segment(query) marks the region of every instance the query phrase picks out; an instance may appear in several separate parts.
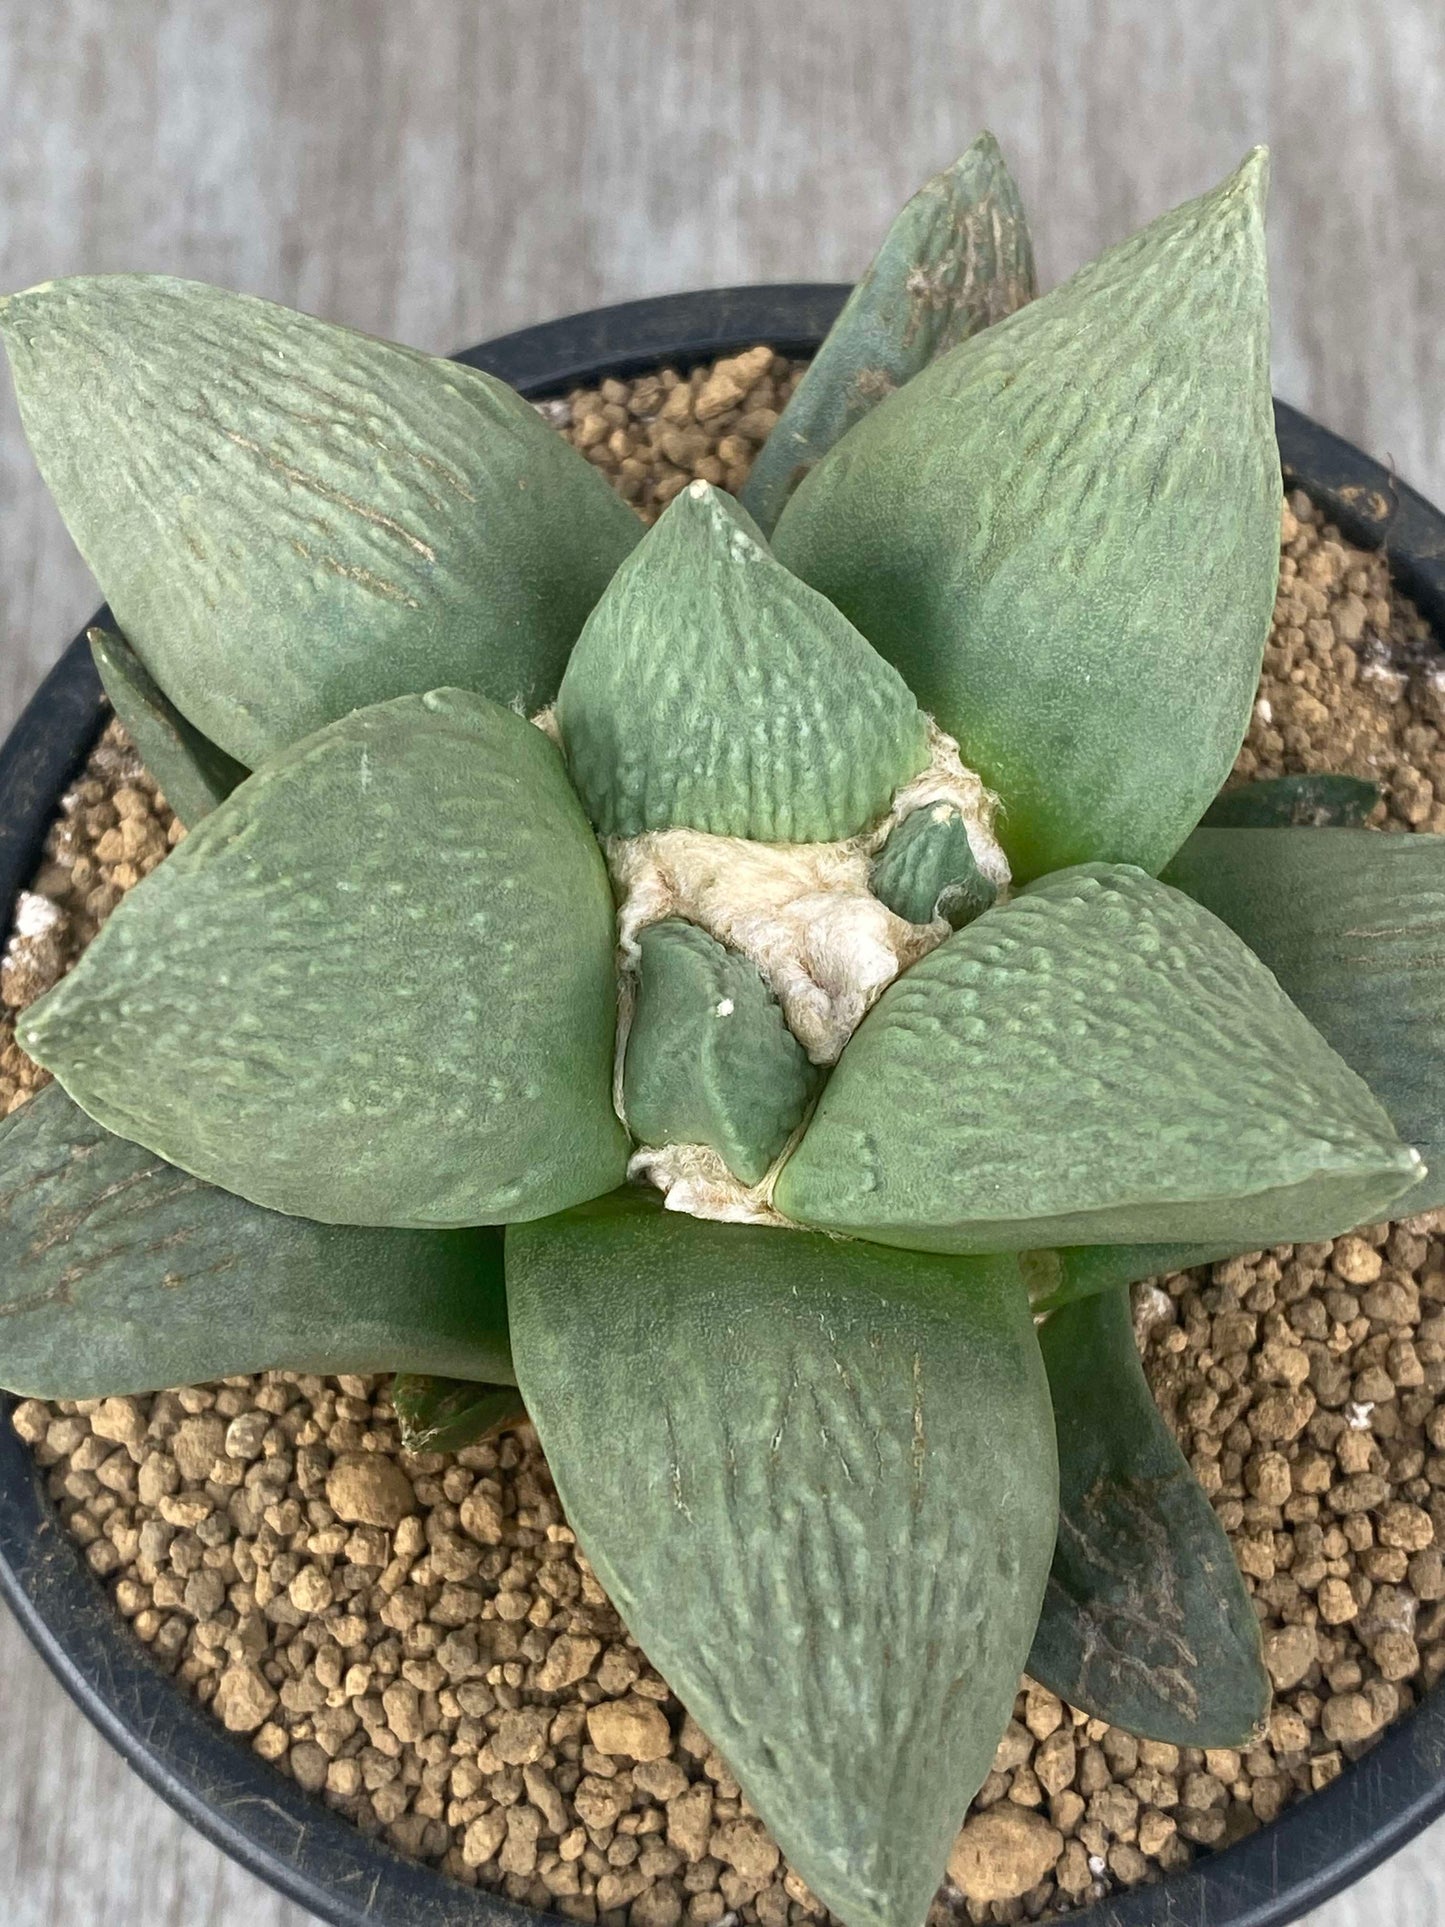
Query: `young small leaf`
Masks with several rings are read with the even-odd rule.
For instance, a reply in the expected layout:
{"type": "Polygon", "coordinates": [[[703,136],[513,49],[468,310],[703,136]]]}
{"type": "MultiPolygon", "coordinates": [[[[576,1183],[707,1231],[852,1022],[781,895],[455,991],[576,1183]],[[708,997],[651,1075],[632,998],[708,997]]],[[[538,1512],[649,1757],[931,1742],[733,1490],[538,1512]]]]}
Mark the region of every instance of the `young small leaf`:
{"type": "Polygon", "coordinates": [[[1156,872],[1188,834],[1229,773],[1250,715],[1272,611],[1277,570],[1281,485],[1269,387],[1262,150],[1216,191],[1173,211],[1048,294],[942,356],[855,426],[800,484],[776,525],[777,557],[828,597],[902,673],[923,708],[959,741],[964,759],[1003,800],[999,831],[1015,877],[1023,881],[1084,860],[1131,862],[1156,872]]]}
{"type": "Polygon", "coordinates": [[[505,384],[481,372],[224,290],[162,276],[116,275],[53,281],[8,298],[0,314],[26,434],[63,517],[131,646],[177,708],[228,754],[250,767],[353,708],[447,684],[475,690],[529,714],[551,700],[582,621],[641,532],[637,519],[596,471],[505,384]]]}
{"type": "Polygon", "coordinates": [[[1221,793],[1205,812],[1201,826],[1210,828],[1303,827],[1362,827],[1380,799],[1381,791],[1376,783],[1346,775],[1326,774],[1292,774],[1255,781],[1221,793]]]}
{"type": "Polygon", "coordinates": [[[183,824],[191,828],[231,793],[249,772],[204,737],[171,703],[121,636],[98,626],[87,632],[93,658],[111,706],[143,761],[183,824]]]}
{"type": "Polygon", "coordinates": [[[17,1393],[46,1398],[84,1398],[142,1392],[275,1368],[331,1374],[409,1370],[511,1380],[500,1234],[497,1230],[398,1231],[327,1225],[262,1209],[200,1181],[98,1125],[52,1084],[0,1123],[0,1384],[17,1393]]]}
{"type": "Polygon", "coordinates": [[[202,1177],[269,1207],[329,1222],[421,1227],[499,1222],[545,1212],[613,1188],[624,1176],[627,1143],[610,1101],[615,1005],[613,901],[604,863],[554,748],[541,731],[481,696],[446,690],[358,710],[277,756],[221,805],[119,907],[71,973],[23,1016],[23,1044],[98,1121],[202,1177]]]}
{"type": "Polygon", "coordinates": [[[817,1075],[755,964],[690,923],[669,918],[645,929],[641,937],[641,972],[634,1016],[625,1054],[623,1107],[629,1129],[644,1145],[703,1144],[715,1150],[734,1176],[747,1185],[759,1183],[804,1115],[817,1075]]]}
{"type": "Polygon", "coordinates": [[[773,559],[750,517],[722,492],[696,482],[676,498],[615,577],[584,628],[563,677],[556,710],[571,773],[599,833],[626,836],[675,826],[768,842],[828,841],[853,835],[886,809],[894,791],[928,762],[926,722],[900,677],[835,609],[773,559]]]}
{"type": "Polygon", "coordinates": [[[1417,1185],[1391,1206],[1397,1217],[1445,1205],[1445,835],[1384,835],[1371,830],[1201,829],[1190,838],[1166,872],[1167,879],[1213,912],[1255,950],[1295,1003],[1376,1094],[1404,1140],[1417,1148],[1427,1168],[1417,1185]]]}
{"type": "Polygon", "coordinates": [[[911,923],[925,924],[940,916],[957,930],[995,903],[998,886],[978,867],[962,812],[947,804],[931,804],[911,811],[892,831],[871,867],[870,889],[886,906],[911,923]]]}
{"type": "MultiPolygon", "coordinates": [[[[1046,879],[956,933],[888,988],[848,1045],[775,1189],[778,1210],[803,1223],[918,1249],[982,1251],[1069,1245],[1223,1241],[1236,1249],[1329,1237],[1382,1213],[1421,1169],[1366,1086],[1285,996],[1267,970],[1224,925],[1179,893],[1133,869],[1091,864],[1046,879]]],[[[1250,841],[1275,833],[1216,832],[1250,841]]]]}
{"type": "Polygon", "coordinates": [[[1118,1288],[1058,1311],[1039,1330],[1057,1429],[1060,1479],[1059,1538],[1027,1672],[1070,1704],[1133,1734],[1181,1746],[1238,1748],[1257,1738],[1270,1704],[1270,1684],[1263,1663],[1259,1622],[1222,1525],[1154,1404],[1135,1346],[1127,1288],[1118,1288]]]}
{"type": "Polygon", "coordinates": [[[391,1390],[392,1403],[398,1418],[403,1448],[409,1452],[456,1452],[524,1420],[527,1415],[519,1392],[511,1385],[499,1386],[409,1372],[396,1375],[391,1390]]]}
{"type": "Polygon", "coordinates": [[[791,490],[856,421],[940,354],[1022,306],[1036,293],[1033,254],[1020,197],[993,136],[984,132],[958,161],[932,179],[907,203],[804,374],[754,464],[741,501],[766,532],[772,530],[791,490]]]}
{"type": "Polygon", "coordinates": [[[815,1893],[853,1927],[920,1927],[971,1795],[985,1776],[1012,1705],[1054,1546],[1056,1473],[1047,1385],[1016,1264],[1010,1259],[948,1260],[672,1213],[633,1192],[508,1232],[508,1297],[519,1382],[579,1542],[631,1631],[715,1743],[780,1846],[815,1893]]]}

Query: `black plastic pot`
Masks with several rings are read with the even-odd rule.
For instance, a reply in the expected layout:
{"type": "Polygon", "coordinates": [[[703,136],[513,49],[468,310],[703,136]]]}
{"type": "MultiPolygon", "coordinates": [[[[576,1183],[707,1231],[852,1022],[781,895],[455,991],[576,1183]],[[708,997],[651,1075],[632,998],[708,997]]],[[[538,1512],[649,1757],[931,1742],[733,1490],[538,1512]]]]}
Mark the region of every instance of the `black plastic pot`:
{"type": "MultiPolygon", "coordinates": [[[[7,1422],[10,1401],[0,1394],[0,1592],[72,1698],[153,1788],[210,1839],[291,1898],[340,1927],[536,1927],[539,1915],[398,1858],[264,1763],[158,1669],[113,1608],[60,1523],[32,1459],[7,1422]]],[[[1445,1809],[1445,1694],[1438,1690],[1328,1789],[1286,1810],[1272,1826],[1164,1881],[1069,1916],[1087,1927],[1280,1927],[1364,1874],[1445,1809]]],[[[800,354],[817,347],[848,291],[843,286],[806,284],[702,292],[620,305],[531,328],[467,351],[460,360],[493,371],[533,398],[667,364],[683,368],[763,340],[800,354]]],[[[1445,643],[1445,516],[1355,448],[1279,403],[1277,429],[1287,479],[1308,492],[1355,543],[1386,549],[1395,578],[1445,643]]],[[[57,800],[95,741],[102,718],[99,687],[83,637],[77,638],[39,689],[0,754],[0,917],[32,873],[57,800]]]]}

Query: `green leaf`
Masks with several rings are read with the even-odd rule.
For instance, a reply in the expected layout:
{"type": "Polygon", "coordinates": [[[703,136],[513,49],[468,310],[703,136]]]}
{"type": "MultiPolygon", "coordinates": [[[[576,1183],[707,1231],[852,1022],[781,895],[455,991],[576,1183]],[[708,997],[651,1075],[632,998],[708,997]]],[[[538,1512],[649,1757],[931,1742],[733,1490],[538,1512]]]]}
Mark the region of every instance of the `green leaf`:
{"type": "Polygon", "coordinates": [[[1051,1388],[1059,1451],[1060,1515],[1058,1543],[1027,1672],[1073,1706],[1134,1734],[1181,1746],[1231,1748],[1249,1746],[1259,1734],[1271,1703],[1258,1620],[1227,1537],[1153,1400],[1134,1341],[1127,1289],[1117,1289],[1057,1312],[1041,1328],[1040,1339],[1051,1388]]]}
{"type": "Polygon", "coordinates": [[[248,772],[195,729],[169,701],[122,637],[97,625],[86,632],[94,661],[113,710],[175,813],[188,828],[194,826],[244,780],[248,772]]]}
{"type": "Polygon", "coordinates": [[[1404,1140],[1417,1148],[1428,1168],[1414,1188],[1393,1202],[1392,1216],[1408,1215],[1445,1205],[1445,836],[1342,829],[1332,831],[1200,829],[1186,844],[1167,871],[1168,880],[1210,909],[1255,950],[1299,1007],[1347,1063],[1370,1085],[1404,1140]]]}
{"type": "Polygon", "coordinates": [[[1346,775],[1324,774],[1293,774],[1259,780],[1221,793],[1205,813],[1201,825],[1212,828],[1273,827],[1362,827],[1382,796],[1376,783],[1346,775]]]}
{"type": "Polygon", "coordinates": [[[178,709],[227,753],[249,766],[356,707],[444,685],[463,686],[530,713],[551,699],[585,615],[642,531],[596,470],[495,377],[253,299],[165,276],[117,275],[53,281],[7,299],[0,314],[26,434],[67,525],[135,652],[178,709]]]}
{"type": "Polygon", "coordinates": [[[684,920],[668,919],[647,927],[641,934],[641,976],[625,1056],[622,1105],[630,1132],[646,1145],[701,1144],[714,1149],[734,1176],[747,1186],[760,1182],[804,1115],[817,1076],[755,964],[684,920]]]}
{"type": "Polygon", "coordinates": [[[995,902],[998,888],[977,864],[963,813],[951,804],[931,804],[908,812],[892,831],[872,866],[869,885],[871,892],[896,914],[914,924],[925,924],[941,916],[956,930],[972,920],[995,902]]]}
{"type": "Polygon", "coordinates": [[[405,1369],[511,1380],[500,1232],[490,1229],[426,1232],[330,1226],[265,1210],[202,1182],[94,1123],[54,1084],[0,1122],[0,1384],[19,1394],[49,1398],[83,1398],[140,1392],[272,1369],[355,1374],[405,1369]]]}
{"type": "Polygon", "coordinates": [[[1383,1109],[1235,935],[1183,895],[1133,869],[1093,865],[1052,876],[953,935],[888,988],[848,1045],[775,1189],[778,1210],[806,1224],[920,1249],[982,1251],[1069,1245],[1233,1241],[1236,1249],[1330,1237],[1382,1212],[1419,1174],[1419,1158],[1399,1142],[1383,1109]]]}
{"type": "Polygon", "coordinates": [[[1188,834],[1231,770],[1255,695],[1277,578],[1281,479],[1272,421],[1263,222],[1264,158],[1260,149],[1220,189],[1165,216],[1060,287],[939,358],[849,432],[796,490],[776,527],[777,557],[834,602],[902,673],[923,708],[960,742],[963,758],[1003,800],[999,832],[1016,878],[1026,880],[1084,860],[1131,862],[1156,872],[1188,834]]]}
{"type": "Polygon", "coordinates": [[[848,428],[940,354],[1022,306],[1036,293],[1033,254],[1020,197],[993,136],[984,132],[954,164],[927,182],[902,210],[799,383],[752,468],[741,499],[765,531],[773,528],[791,490],[848,428]]]}
{"type": "Polygon", "coordinates": [[[409,1452],[453,1453],[525,1420],[527,1414],[518,1391],[511,1385],[499,1386],[413,1373],[398,1373],[391,1388],[392,1403],[397,1414],[403,1447],[409,1452]]]}
{"type": "Polygon", "coordinates": [[[562,681],[556,712],[572,775],[599,833],[625,836],[676,826],[768,842],[827,841],[851,836],[885,811],[895,790],[929,761],[925,721],[901,679],[834,608],[774,561],[750,517],[727,495],[700,481],[681,491],[617,575],[584,628],[562,681]]]}
{"type": "Polygon", "coordinates": [[[970,1797],[985,1775],[1010,1712],[1054,1547],[1056,1469],[1045,1372],[1013,1260],[948,1260],[666,1212],[634,1192],[508,1233],[508,1297],[519,1382],[578,1540],[627,1625],[726,1758],[748,1798],[812,1890],[851,1927],[919,1927],[970,1797]]]}
{"type": "Polygon", "coordinates": [[[1121,1286],[1171,1274],[1238,1255],[1247,1248],[1240,1239],[1226,1237],[1207,1243],[1189,1243],[1077,1246],[1053,1250],[1034,1250],[1020,1254],[1020,1265],[1036,1315],[1049,1315],[1060,1307],[1121,1286]]]}
{"type": "Polygon", "coordinates": [[[627,1142],[610,1102],[615,1008],[613,904],[605,866],[554,747],[539,730],[480,696],[447,690],[361,709],[279,755],[219,806],[117,909],[70,975],[24,1014],[23,1044],[99,1122],[201,1177],[267,1206],[330,1222],[420,1227],[497,1222],[544,1213],[610,1189],[624,1176],[627,1142]]]}

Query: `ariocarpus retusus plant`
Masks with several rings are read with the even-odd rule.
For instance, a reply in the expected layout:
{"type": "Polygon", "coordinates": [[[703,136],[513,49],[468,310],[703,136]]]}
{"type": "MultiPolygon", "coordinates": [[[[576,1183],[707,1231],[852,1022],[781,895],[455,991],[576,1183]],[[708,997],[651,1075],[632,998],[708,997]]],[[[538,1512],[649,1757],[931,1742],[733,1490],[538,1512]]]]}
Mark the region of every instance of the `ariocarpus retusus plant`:
{"type": "Polygon", "coordinates": [[[906,208],[774,430],[740,502],[699,481],[648,531],[526,402],[489,375],[205,286],[142,275],[58,281],[9,298],[0,316],[31,446],[115,619],[93,642],[109,696],[190,833],[20,1025],[20,1042],[57,1079],[0,1129],[0,1381],[31,1394],[93,1396],[272,1368],[405,1373],[396,1397],[419,1437],[532,1418],[581,1545],[629,1627],[711,1737],[796,1868],[850,1927],[918,1927],[1025,1669],[1090,1713],[1181,1744],[1244,1744],[1268,1708],[1255,1615],[1212,1511],[1152,1407],[1131,1338],[1127,1285],[1162,1270],[1439,1205],[1445,839],[1335,827],[1196,827],[1232,767],[1254,696],[1276,580],[1281,487],[1268,384],[1262,154],[1038,300],[1017,194],[987,137],[906,208]]]}

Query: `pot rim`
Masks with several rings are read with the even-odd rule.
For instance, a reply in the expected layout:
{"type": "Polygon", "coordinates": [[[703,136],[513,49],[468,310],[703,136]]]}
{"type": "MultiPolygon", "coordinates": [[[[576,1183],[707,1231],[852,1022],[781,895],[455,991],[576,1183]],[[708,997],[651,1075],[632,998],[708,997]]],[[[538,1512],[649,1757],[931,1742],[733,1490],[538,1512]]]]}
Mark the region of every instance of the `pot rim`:
{"type": "MultiPolygon", "coordinates": [[[[46,1496],[41,1471],[7,1419],[15,1401],[0,1392],[0,1594],[70,1697],[145,1781],[202,1834],[287,1897],[338,1927],[535,1927],[538,1920],[573,1926],[496,1894],[464,1887],[370,1838],[265,1762],[163,1672],[125,1624],[46,1496]]],[[[1107,1898],[1066,1917],[1084,1927],[1156,1927],[1166,1919],[1201,1927],[1281,1927],[1363,1876],[1445,1810],[1445,1689],[1437,1689],[1326,1789],[1292,1805],[1260,1831],[1153,1884],[1107,1898]]],[[[803,283],[737,287],[644,299],[580,313],[495,338],[455,357],[504,378],[532,400],[668,364],[684,369],[765,340],[785,354],[815,350],[850,290],[847,284],[803,283]]],[[[1394,575],[1445,646],[1445,516],[1389,470],[1283,402],[1275,402],[1276,427],[1286,483],[1303,488],[1353,543],[1386,551],[1394,575]]],[[[104,717],[99,682],[82,632],[47,675],[0,751],[0,906],[8,907],[33,874],[57,799],[89,754],[104,717]]]]}

